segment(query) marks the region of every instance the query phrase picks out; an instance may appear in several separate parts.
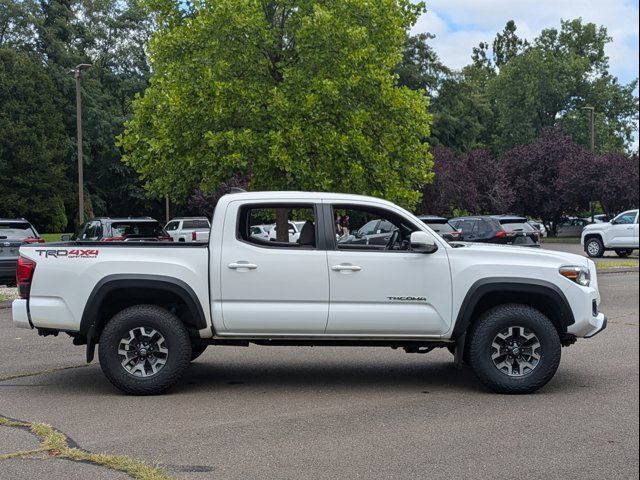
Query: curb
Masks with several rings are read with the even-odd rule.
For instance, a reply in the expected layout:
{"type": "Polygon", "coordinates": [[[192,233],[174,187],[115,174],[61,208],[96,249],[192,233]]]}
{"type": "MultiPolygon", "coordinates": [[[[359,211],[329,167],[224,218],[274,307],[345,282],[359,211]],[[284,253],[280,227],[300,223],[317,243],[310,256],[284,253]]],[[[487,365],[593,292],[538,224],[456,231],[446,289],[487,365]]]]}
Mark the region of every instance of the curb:
{"type": "Polygon", "coordinates": [[[628,273],[635,273],[639,272],[639,267],[624,267],[620,268],[613,268],[599,269],[597,270],[597,274],[602,275],[600,274],[605,274],[628,273]]]}

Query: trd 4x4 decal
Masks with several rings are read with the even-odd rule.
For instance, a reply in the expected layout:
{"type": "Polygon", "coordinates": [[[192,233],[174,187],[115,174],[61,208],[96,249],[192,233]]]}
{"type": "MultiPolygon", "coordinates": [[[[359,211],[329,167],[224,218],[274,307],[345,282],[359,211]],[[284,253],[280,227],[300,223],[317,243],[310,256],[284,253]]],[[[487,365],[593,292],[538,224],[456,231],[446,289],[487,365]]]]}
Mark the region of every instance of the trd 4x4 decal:
{"type": "Polygon", "coordinates": [[[64,249],[49,250],[41,249],[36,250],[39,256],[47,258],[51,257],[56,258],[95,258],[99,255],[99,250],[89,249],[74,249],[70,250],[64,249]]]}

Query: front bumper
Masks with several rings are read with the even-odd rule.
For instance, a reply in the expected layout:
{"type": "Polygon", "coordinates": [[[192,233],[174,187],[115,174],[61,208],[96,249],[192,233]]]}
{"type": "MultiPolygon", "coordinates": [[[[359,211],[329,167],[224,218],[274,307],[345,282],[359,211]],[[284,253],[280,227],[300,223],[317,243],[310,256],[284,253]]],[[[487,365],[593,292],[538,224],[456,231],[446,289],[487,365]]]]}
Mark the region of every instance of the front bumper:
{"type": "Polygon", "coordinates": [[[27,302],[29,302],[25,299],[17,299],[12,302],[12,315],[13,323],[15,327],[20,328],[32,329],[33,327],[30,320],[27,302]]]}
{"type": "Polygon", "coordinates": [[[585,338],[591,338],[606,329],[608,323],[608,319],[607,318],[604,314],[601,313],[597,316],[603,318],[601,326],[593,331],[593,332],[587,335],[585,335],[585,338]]]}

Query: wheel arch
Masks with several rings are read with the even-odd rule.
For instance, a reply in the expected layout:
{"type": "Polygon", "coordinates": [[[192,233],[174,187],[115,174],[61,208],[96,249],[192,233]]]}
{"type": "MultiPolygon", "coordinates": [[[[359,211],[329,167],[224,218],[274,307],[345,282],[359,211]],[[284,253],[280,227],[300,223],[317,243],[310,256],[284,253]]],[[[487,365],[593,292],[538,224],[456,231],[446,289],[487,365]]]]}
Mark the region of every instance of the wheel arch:
{"type": "Polygon", "coordinates": [[[169,306],[173,311],[189,329],[196,330],[207,328],[207,322],[203,308],[196,294],[188,284],[177,278],[159,275],[143,275],[115,274],[104,277],[98,282],[92,291],[85,306],[80,323],[80,335],[87,339],[88,351],[95,344],[102,330],[110,318],[118,312],[128,307],[139,304],[152,304],[160,306],[169,306]]]}
{"type": "Polygon", "coordinates": [[[528,305],[538,310],[548,317],[558,331],[561,338],[567,333],[567,327],[576,322],[567,298],[558,286],[545,280],[500,277],[480,280],[473,284],[467,293],[461,305],[452,334],[451,338],[456,340],[464,337],[466,332],[476,319],[489,309],[502,304],[517,303],[528,305]]]}

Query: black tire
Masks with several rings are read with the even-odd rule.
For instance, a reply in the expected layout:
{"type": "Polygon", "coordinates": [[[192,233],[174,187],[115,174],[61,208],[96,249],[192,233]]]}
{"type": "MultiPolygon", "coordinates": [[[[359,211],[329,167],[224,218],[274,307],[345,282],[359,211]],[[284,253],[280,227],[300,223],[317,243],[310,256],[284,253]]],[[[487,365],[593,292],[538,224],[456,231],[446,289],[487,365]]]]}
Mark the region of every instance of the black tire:
{"type": "Polygon", "coordinates": [[[588,256],[592,258],[600,258],[605,254],[605,249],[601,239],[598,237],[590,237],[585,243],[585,250],[588,256]]]}
{"type": "MultiPolygon", "coordinates": [[[[497,393],[512,394],[525,394],[535,392],[546,384],[554,375],[558,368],[561,356],[561,343],[557,330],[548,318],[539,311],[529,306],[518,304],[505,304],[493,308],[482,315],[472,327],[468,340],[468,354],[469,362],[476,376],[488,387],[497,393]],[[537,342],[541,345],[535,350],[539,358],[533,369],[519,376],[511,376],[497,367],[492,359],[492,354],[495,350],[492,345],[497,336],[511,327],[525,329],[537,337],[537,342]]],[[[512,358],[512,365],[516,364],[512,358]]]]}
{"type": "Polygon", "coordinates": [[[628,257],[629,256],[633,253],[633,250],[631,249],[619,249],[615,250],[615,252],[619,257],[624,258],[628,257]]]}
{"type": "Polygon", "coordinates": [[[207,349],[208,345],[204,344],[192,344],[191,357],[191,361],[195,360],[203,354],[206,349],[207,349]]]}
{"type": "MultiPolygon", "coordinates": [[[[125,309],[118,313],[109,321],[100,335],[99,346],[99,359],[101,368],[106,376],[113,385],[125,393],[136,395],[152,395],[161,393],[165,391],[176,383],[189,363],[192,355],[191,341],[184,325],[176,316],[163,308],[153,305],[138,305],[125,309]],[[135,375],[126,370],[122,364],[123,358],[118,352],[122,341],[127,337],[129,332],[142,327],[156,330],[164,339],[162,346],[167,350],[166,357],[166,363],[155,372],[145,377],[135,375]]],[[[130,363],[135,366],[135,360],[130,363]]]]}

